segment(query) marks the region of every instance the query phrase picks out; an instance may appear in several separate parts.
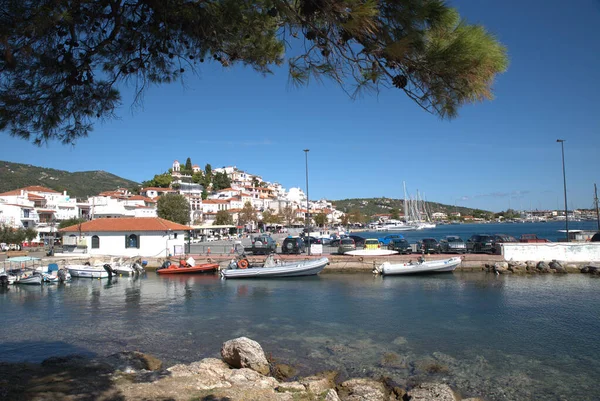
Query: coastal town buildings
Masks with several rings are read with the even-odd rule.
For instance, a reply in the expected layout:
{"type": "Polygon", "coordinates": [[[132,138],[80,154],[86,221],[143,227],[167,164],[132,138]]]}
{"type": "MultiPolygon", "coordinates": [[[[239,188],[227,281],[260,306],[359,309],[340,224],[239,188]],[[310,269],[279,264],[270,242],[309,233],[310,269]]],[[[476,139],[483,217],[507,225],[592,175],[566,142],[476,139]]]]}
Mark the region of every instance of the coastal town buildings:
{"type": "Polygon", "coordinates": [[[59,230],[63,237],[63,251],[73,253],[83,253],[91,255],[109,255],[135,257],[156,257],[178,255],[184,254],[185,234],[193,228],[156,217],[124,217],[116,219],[105,219],[101,218],[64,228],[59,230]]]}

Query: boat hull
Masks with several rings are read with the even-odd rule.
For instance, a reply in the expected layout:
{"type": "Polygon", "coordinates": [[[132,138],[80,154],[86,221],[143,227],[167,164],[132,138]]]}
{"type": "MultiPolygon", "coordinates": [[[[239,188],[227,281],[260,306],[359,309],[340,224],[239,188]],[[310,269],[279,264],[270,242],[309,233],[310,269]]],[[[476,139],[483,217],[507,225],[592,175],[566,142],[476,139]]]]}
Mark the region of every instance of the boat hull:
{"type": "Polygon", "coordinates": [[[452,272],[459,266],[462,261],[461,257],[455,257],[453,258],[413,264],[405,263],[393,263],[385,262],[380,266],[379,271],[384,275],[395,275],[418,274],[452,272]]]}
{"type": "Polygon", "coordinates": [[[308,260],[297,262],[287,263],[271,267],[251,267],[244,269],[227,269],[221,271],[221,276],[228,279],[235,278],[275,278],[292,277],[316,275],[320,273],[326,266],[329,262],[328,258],[321,258],[319,259],[308,260]]]}
{"type": "Polygon", "coordinates": [[[181,274],[204,273],[208,273],[215,272],[219,268],[219,264],[213,263],[209,263],[207,264],[203,264],[190,267],[182,267],[171,265],[170,267],[158,269],[156,272],[159,274],[181,274]]]}
{"type": "Polygon", "coordinates": [[[22,277],[18,279],[15,283],[22,285],[41,285],[42,283],[42,276],[37,274],[35,275],[26,277],[22,277]]]}
{"type": "Polygon", "coordinates": [[[95,267],[84,265],[69,265],[65,267],[69,272],[72,277],[85,278],[108,278],[109,274],[104,268],[100,267],[95,267]]]}
{"type": "Polygon", "coordinates": [[[396,254],[399,252],[397,251],[385,249],[360,249],[362,250],[357,250],[349,251],[344,253],[345,255],[358,256],[386,256],[396,254]]]}

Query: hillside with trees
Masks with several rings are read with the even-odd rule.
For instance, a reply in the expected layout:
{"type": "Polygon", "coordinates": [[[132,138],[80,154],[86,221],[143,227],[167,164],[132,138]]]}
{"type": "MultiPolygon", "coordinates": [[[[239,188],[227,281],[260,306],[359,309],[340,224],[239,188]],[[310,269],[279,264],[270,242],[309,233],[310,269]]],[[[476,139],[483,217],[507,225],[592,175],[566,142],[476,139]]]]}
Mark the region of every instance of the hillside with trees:
{"type": "MultiPolygon", "coordinates": [[[[363,223],[368,222],[374,215],[383,214],[388,214],[395,218],[404,213],[404,199],[380,198],[357,198],[331,201],[335,208],[345,213],[355,215],[353,220],[364,220],[363,223]],[[360,214],[365,218],[361,219],[360,214]]],[[[458,212],[462,215],[469,215],[475,217],[483,217],[492,216],[493,212],[451,205],[446,205],[435,202],[424,201],[428,210],[432,213],[438,212],[442,212],[448,215],[454,212],[458,212]]]]}
{"type": "Polygon", "coordinates": [[[5,192],[24,187],[38,185],[61,192],[66,190],[71,197],[82,198],[98,194],[104,191],[114,190],[118,188],[134,188],[138,186],[138,183],[115,175],[104,171],[94,171],[72,172],[30,165],[4,161],[0,161],[0,192],[5,192]]]}

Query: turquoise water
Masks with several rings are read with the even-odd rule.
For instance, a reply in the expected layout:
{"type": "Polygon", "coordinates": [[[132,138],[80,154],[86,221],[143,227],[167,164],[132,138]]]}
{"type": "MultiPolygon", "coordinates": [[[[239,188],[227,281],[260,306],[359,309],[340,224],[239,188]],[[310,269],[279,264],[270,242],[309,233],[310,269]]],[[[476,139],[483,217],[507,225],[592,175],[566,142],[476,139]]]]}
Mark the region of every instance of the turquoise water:
{"type": "Polygon", "coordinates": [[[302,376],[326,369],[337,369],[343,377],[367,376],[376,378],[387,376],[408,387],[423,380],[445,380],[466,396],[481,395],[490,400],[600,400],[600,389],[595,385],[600,372],[600,311],[600,280],[582,275],[552,276],[498,276],[481,273],[466,273],[413,277],[383,277],[366,274],[324,274],[314,277],[271,280],[221,280],[216,276],[162,277],[152,273],[140,279],[96,280],[79,279],[62,286],[22,286],[0,291],[0,361],[40,361],[50,356],[70,354],[105,355],[124,350],[138,350],[156,355],[168,365],[218,356],[222,342],[240,336],[247,336],[258,341],[274,360],[294,365],[302,376]]]}

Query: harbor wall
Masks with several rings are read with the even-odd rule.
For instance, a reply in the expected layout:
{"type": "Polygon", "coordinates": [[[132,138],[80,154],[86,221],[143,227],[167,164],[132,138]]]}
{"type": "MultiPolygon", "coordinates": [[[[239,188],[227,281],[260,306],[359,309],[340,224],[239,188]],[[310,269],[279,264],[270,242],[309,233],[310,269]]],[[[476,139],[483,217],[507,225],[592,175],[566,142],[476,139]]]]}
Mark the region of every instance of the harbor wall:
{"type": "Polygon", "coordinates": [[[504,260],[509,261],[548,261],[557,260],[563,262],[596,262],[600,261],[600,243],[565,243],[508,243],[503,245],[502,252],[504,260]]]}

